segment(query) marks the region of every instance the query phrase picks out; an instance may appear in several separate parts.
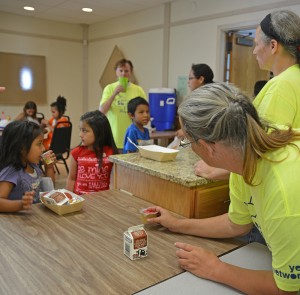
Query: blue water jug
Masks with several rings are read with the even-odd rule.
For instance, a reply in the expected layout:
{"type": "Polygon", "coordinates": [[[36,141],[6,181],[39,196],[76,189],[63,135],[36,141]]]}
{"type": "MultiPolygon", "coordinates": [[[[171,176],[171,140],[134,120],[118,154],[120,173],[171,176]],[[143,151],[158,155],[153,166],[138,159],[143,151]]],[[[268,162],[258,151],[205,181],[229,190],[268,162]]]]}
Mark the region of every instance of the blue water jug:
{"type": "Polygon", "coordinates": [[[176,113],[176,94],[174,89],[170,88],[153,88],[149,90],[149,98],[150,114],[152,122],[151,123],[152,127],[156,128],[157,131],[162,131],[169,130],[173,129],[176,113]]]}

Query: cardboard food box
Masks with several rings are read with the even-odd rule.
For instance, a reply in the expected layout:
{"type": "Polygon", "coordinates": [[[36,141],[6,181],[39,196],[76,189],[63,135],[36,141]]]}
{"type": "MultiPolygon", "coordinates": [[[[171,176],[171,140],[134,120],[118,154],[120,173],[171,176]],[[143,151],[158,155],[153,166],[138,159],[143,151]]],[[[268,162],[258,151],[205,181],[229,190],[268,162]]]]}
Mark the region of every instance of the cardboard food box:
{"type": "Polygon", "coordinates": [[[41,195],[40,199],[41,201],[45,206],[59,215],[63,215],[65,214],[74,212],[79,211],[82,209],[84,202],[84,198],[81,197],[72,192],[65,189],[62,189],[58,190],[53,190],[45,194],[41,195]],[[67,194],[73,198],[71,200],[67,197],[63,200],[61,202],[57,203],[52,199],[50,198],[53,193],[56,193],[54,192],[69,193],[67,194]]]}
{"type": "Polygon", "coordinates": [[[124,232],[124,254],[130,258],[132,260],[133,260],[148,256],[147,255],[148,241],[148,237],[143,225],[137,225],[139,226],[135,226],[128,228],[128,230],[124,232]]]}
{"type": "Polygon", "coordinates": [[[175,159],[179,151],[179,150],[172,149],[163,147],[156,145],[149,145],[147,146],[139,146],[138,148],[140,153],[143,157],[158,161],[171,161],[175,159]]]}

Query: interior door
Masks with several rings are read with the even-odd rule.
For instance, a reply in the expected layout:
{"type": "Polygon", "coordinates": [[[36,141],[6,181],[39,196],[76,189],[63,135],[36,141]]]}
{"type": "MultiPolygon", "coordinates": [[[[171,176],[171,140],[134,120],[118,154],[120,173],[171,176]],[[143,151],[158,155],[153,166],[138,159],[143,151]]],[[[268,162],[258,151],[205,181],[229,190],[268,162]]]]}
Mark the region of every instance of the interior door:
{"type": "Polygon", "coordinates": [[[248,96],[253,97],[253,91],[255,82],[259,80],[269,80],[270,76],[270,72],[265,70],[260,69],[254,55],[253,54],[254,38],[246,36],[239,35],[235,33],[227,33],[226,59],[225,78],[224,80],[234,84],[247,94],[248,96]]]}

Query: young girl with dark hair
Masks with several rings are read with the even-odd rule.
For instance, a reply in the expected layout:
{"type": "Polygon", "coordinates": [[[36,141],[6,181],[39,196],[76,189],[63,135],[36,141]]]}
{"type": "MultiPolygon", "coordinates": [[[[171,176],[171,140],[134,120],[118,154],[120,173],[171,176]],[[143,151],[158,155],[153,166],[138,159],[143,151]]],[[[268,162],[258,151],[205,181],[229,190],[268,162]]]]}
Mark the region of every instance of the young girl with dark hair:
{"type": "Polygon", "coordinates": [[[39,124],[38,120],[36,116],[37,112],[37,106],[35,102],[33,101],[29,101],[25,103],[23,110],[23,112],[18,115],[14,120],[17,121],[25,120],[30,121],[32,121],[38,124],[39,124]]]}
{"type": "Polygon", "coordinates": [[[81,144],[72,150],[71,157],[70,170],[67,183],[67,189],[77,194],[81,195],[87,193],[95,192],[109,189],[110,181],[110,176],[113,164],[108,159],[109,156],[118,153],[109,122],[106,116],[99,111],[92,111],[84,114],[79,120],[81,144]]]}
{"type": "MultiPolygon", "coordinates": [[[[42,172],[39,167],[39,163],[41,159],[41,155],[44,151],[43,142],[43,132],[39,125],[33,122],[27,121],[14,121],[7,125],[3,132],[0,148],[0,212],[14,212],[31,208],[31,204],[39,201],[39,193],[41,190],[41,184],[42,172]]],[[[45,164],[45,172],[46,176],[51,177],[54,183],[54,174],[53,163],[49,164],[45,164]]],[[[55,160],[55,154],[51,153],[52,160],[55,160]]]]}
{"type": "MultiPolygon", "coordinates": [[[[65,122],[69,120],[65,117],[63,117],[64,114],[66,110],[66,99],[62,96],[58,96],[56,101],[50,104],[51,108],[52,117],[49,121],[45,120],[42,120],[42,123],[49,131],[47,135],[47,138],[44,139],[44,146],[47,151],[50,147],[51,143],[53,134],[53,131],[58,122],[65,122]]],[[[67,127],[63,124],[59,124],[59,128],[63,127],[67,127]]]]}

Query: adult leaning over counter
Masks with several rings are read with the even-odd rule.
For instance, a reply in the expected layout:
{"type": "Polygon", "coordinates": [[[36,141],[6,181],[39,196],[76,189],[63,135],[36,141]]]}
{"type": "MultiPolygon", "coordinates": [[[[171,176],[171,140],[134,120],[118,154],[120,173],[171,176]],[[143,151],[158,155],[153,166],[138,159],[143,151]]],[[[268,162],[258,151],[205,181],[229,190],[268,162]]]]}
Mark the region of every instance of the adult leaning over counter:
{"type": "Polygon", "coordinates": [[[228,213],[219,216],[203,219],[178,219],[172,216],[167,210],[157,207],[151,207],[160,213],[159,217],[147,220],[151,223],[159,223],[171,231],[210,238],[224,238],[242,236],[248,233],[255,224],[263,236],[272,255],[272,265],[273,271],[253,270],[238,267],[221,261],[212,251],[179,242],[175,243],[178,261],[182,268],[198,276],[230,286],[247,294],[296,294],[300,287],[300,204],[299,200],[300,188],[298,176],[300,172],[300,130],[290,128],[280,129],[260,121],[256,109],[247,97],[236,88],[222,83],[214,83],[202,87],[192,92],[180,106],[178,111],[182,128],[186,138],[190,141],[193,151],[211,166],[226,169],[231,172],[230,179],[230,197],[231,201],[228,213]]]}
{"type": "Polygon", "coordinates": [[[116,63],[115,70],[118,81],[115,82],[106,86],[104,89],[99,109],[102,113],[106,114],[111,126],[114,139],[118,149],[121,151],[123,148],[124,142],[124,138],[127,128],[131,123],[127,110],[127,105],[130,100],[138,96],[142,97],[146,99],[145,91],[139,86],[129,81],[131,77],[133,70],[133,65],[131,61],[126,59],[122,59],[116,63]]]}

